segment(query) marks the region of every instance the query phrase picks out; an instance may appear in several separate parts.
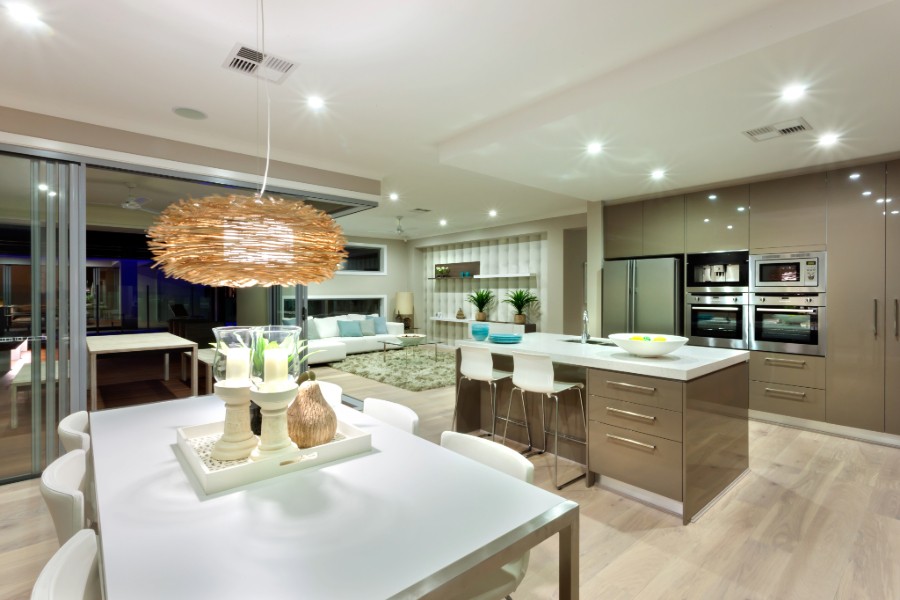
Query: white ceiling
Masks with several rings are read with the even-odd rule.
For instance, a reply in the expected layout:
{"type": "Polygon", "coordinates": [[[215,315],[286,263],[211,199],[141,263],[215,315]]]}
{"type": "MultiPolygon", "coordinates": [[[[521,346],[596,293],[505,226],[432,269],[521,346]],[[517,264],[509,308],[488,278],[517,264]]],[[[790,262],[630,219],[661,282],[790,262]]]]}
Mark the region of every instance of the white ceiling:
{"type": "MultiPolygon", "coordinates": [[[[273,159],[381,179],[384,195],[396,190],[401,199],[340,220],[349,235],[393,236],[400,215],[408,237],[416,237],[582,212],[589,201],[629,198],[900,151],[900,34],[900,0],[639,0],[454,0],[450,2],[395,0],[336,0],[320,3],[272,0],[265,2],[265,50],[299,64],[282,85],[270,85],[273,159]],[[797,117],[804,117],[815,130],[759,143],[748,140],[741,131],[797,117]],[[809,85],[808,97],[791,105],[779,100],[779,88],[794,81],[809,85]],[[315,115],[304,105],[306,95],[316,93],[327,99],[327,109],[315,115]],[[840,142],[828,150],[815,145],[818,134],[838,132],[840,142]],[[589,158],[583,150],[592,139],[604,142],[604,153],[589,158]],[[649,171],[665,167],[666,179],[651,182],[649,171]],[[494,220],[486,216],[490,208],[500,211],[494,220]]],[[[27,31],[0,14],[0,39],[16,51],[0,64],[0,105],[254,155],[263,152],[265,88],[254,79],[221,68],[235,43],[259,47],[256,0],[79,0],[30,0],[47,25],[27,31]],[[203,110],[210,118],[191,122],[171,113],[179,105],[203,110]]]]}

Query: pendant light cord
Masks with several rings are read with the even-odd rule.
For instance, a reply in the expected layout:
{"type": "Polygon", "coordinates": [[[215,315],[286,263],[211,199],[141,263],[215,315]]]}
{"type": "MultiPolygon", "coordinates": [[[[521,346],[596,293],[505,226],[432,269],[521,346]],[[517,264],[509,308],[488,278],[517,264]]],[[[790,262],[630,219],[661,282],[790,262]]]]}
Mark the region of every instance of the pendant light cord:
{"type": "MultiPolygon", "coordinates": [[[[260,198],[264,195],[267,183],[270,159],[271,145],[271,102],[269,90],[268,79],[264,77],[264,86],[266,98],[266,140],[265,163],[262,181],[258,195],[260,198]]],[[[264,63],[266,58],[265,43],[265,23],[264,0],[259,0],[259,13],[260,21],[259,26],[260,36],[260,48],[262,56],[262,60],[264,63]]],[[[257,97],[258,95],[258,84],[260,75],[258,71],[257,76],[257,97]]],[[[257,132],[259,119],[257,114],[257,132]]],[[[260,69],[264,65],[260,65],[260,69]]]]}

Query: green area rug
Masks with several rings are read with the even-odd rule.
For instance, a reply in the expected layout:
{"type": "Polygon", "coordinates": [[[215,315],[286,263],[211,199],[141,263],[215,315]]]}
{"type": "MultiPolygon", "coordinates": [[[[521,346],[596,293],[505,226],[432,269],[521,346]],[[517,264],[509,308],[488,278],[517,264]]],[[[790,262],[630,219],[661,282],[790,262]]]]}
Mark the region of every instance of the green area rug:
{"type": "Polygon", "coordinates": [[[388,350],[386,354],[381,351],[349,355],[345,360],[330,364],[333,368],[373,380],[411,391],[419,391],[455,385],[455,353],[438,351],[436,360],[433,346],[388,350]]]}

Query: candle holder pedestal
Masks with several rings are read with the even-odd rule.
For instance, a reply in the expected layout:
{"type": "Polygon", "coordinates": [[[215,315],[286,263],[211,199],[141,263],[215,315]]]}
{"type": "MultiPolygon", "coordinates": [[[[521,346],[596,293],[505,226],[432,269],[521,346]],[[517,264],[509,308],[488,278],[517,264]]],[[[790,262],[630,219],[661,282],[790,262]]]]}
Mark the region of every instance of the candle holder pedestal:
{"type": "Polygon", "coordinates": [[[224,428],[222,437],[216,442],[211,453],[212,458],[223,461],[246,459],[257,446],[259,442],[258,438],[252,434],[250,427],[249,409],[250,399],[250,387],[249,382],[243,385],[227,382],[216,382],[214,389],[216,395],[224,401],[226,407],[224,428]]]}
{"type": "Polygon", "coordinates": [[[288,435],[287,418],[286,414],[291,401],[296,398],[298,391],[298,384],[294,383],[287,387],[276,389],[250,389],[250,396],[251,400],[260,407],[262,416],[261,432],[259,445],[250,455],[251,460],[258,461],[283,455],[297,456],[298,448],[288,435]]]}

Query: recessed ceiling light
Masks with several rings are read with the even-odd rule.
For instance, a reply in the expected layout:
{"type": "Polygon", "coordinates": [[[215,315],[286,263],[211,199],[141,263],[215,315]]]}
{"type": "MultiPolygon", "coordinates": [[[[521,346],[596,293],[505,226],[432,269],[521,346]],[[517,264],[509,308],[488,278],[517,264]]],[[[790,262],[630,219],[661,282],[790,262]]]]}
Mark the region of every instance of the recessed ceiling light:
{"type": "Polygon", "coordinates": [[[733,228],[733,226],[731,225],[727,225],[727,229],[729,230],[732,230],[733,228]]]}
{"type": "Polygon", "coordinates": [[[827,133],[819,137],[818,141],[819,145],[827,147],[831,146],[836,144],[839,138],[837,134],[833,133],[827,133]]]}
{"type": "Polygon", "coordinates": [[[389,194],[389,199],[392,201],[396,201],[399,199],[399,195],[395,192],[393,192],[389,194]]]}
{"type": "Polygon", "coordinates": [[[11,3],[6,6],[10,14],[11,18],[22,25],[31,26],[42,24],[39,13],[34,8],[22,3],[11,3]]]}
{"type": "Polygon", "coordinates": [[[43,183],[42,183],[38,185],[38,189],[41,191],[45,191],[48,190],[48,185],[43,183]]]}
{"type": "Polygon", "coordinates": [[[310,96],[307,100],[307,104],[310,109],[315,110],[319,110],[323,108],[325,104],[324,99],[319,96],[310,96]]]}
{"type": "Polygon", "coordinates": [[[740,206],[742,207],[737,207],[737,211],[740,212],[741,212],[745,211],[745,207],[744,207],[740,206]]]}
{"type": "Polygon", "coordinates": [[[867,190],[861,193],[863,194],[861,195],[865,196],[869,196],[873,193],[871,191],[867,190]]]}
{"type": "Polygon", "coordinates": [[[715,200],[717,199],[717,195],[715,194],[710,194],[708,197],[709,200],[715,200]]]}
{"type": "Polygon", "coordinates": [[[708,218],[704,218],[703,221],[705,223],[707,223],[711,220],[708,218]]]}
{"type": "Polygon", "coordinates": [[[207,115],[201,111],[192,108],[184,107],[177,107],[172,109],[175,114],[180,117],[192,120],[202,120],[207,119],[207,115]]]}
{"type": "Polygon", "coordinates": [[[488,214],[491,217],[495,217],[497,216],[497,212],[495,209],[491,209],[488,214]]]}
{"type": "Polygon", "coordinates": [[[591,155],[596,155],[602,152],[603,148],[601,142],[591,142],[587,147],[587,153],[591,155]]]}
{"type": "Polygon", "coordinates": [[[849,179],[854,180],[856,180],[860,178],[860,174],[858,173],[853,173],[849,175],[849,179]]]}
{"type": "Polygon", "coordinates": [[[446,226],[447,224],[447,220],[445,219],[440,219],[439,224],[441,226],[446,226]]]}
{"type": "Polygon", "coordinates": [[[801,84],[791,84],[782,89],[781,97],[783,101],[793,102],[803,97],[806,92],[806,87],[801,84]]]}
{"type": "Polygon", "coordinates": [[[665,171],[662,169],[656,169],[651,172],[651,178],[655,180],[659,180],[663,178],[665,175],[665,171]]]}

